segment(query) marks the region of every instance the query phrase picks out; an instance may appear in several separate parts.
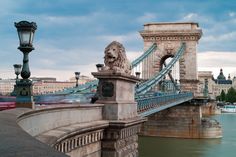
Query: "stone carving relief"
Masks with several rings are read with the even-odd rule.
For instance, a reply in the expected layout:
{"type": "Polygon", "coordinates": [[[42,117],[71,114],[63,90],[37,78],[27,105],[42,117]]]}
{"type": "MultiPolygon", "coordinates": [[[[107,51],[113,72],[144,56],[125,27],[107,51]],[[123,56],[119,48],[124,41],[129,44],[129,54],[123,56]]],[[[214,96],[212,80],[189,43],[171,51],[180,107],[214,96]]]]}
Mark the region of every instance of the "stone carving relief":
{"type": "Polygon", "coordinates": [[[123,45],[116,41],[114,41],[108,45],[105,49],[105,53],[104,60],[105,66],[102,70],[106,71],[107,70],[113,70],[113,72],[119,72],[129,74],[131,74],[131,66],[126,56],[125,49],[123,46],[123,45]]]}
{"type": "Polygon", "coordinates": [[[174,46],[174,45],[169,42],[164,45],[164,49],[168,55],[173,54],[174,46]]]}
{"type": "Polygon", "coordinates": [[[152,36],[144,35],[143,39],[144,39],[145,42],[150,42],[150,41],[154,42],[159,41],[197,41],[199,40],[201,36],[200,34],[196,34],[195,36],[195,34],[191,35],[192,34],[186,34],[185,36],[181,36],[175,35],[177,36],[172,36],[172,34],[164,34],[167,36],[152,36]]]}
{"type": "Polygon", "coordinates": [[[104,130],[102,129],[100,130],[98,130],[90,132],[83,134],[76,135],[69,138],[63,139],[62,139],[52,146],[55,148],[55,149],[61,152],[66,153],[71,152],[71,151],[89,144],[97,142],[102,140],[103,138],[103,134],[104,130]]]}

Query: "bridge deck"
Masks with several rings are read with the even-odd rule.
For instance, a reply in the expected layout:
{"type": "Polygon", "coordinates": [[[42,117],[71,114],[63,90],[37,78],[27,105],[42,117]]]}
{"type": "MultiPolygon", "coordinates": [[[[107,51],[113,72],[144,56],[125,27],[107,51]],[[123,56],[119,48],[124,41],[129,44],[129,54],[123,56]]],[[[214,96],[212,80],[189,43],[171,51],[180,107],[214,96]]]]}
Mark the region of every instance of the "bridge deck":
{"type": "Polygon", "coordinates": [[[193,94],[191,93],[181,93],[177,94],[177,93],[175,94],[170,94],[158,96],[149,96],[141,98],[141,97],[137,99],[138,105],[138,112],[140,116],[144,117],[152,114],[166,109],[180,104],[187,101],[191,100],[193,98],[193,94]]]}

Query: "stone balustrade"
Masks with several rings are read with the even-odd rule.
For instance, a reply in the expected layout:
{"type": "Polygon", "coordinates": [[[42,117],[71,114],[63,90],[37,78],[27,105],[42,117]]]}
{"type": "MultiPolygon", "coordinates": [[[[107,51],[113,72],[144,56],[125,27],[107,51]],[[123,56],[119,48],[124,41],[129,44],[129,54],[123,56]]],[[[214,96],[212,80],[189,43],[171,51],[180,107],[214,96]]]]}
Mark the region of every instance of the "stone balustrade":
{"type": "Polygon", "coordinates": [[[92,154],[95,156],[101,156],[101,141],[103,137],[103,130],[109,126],[109,121],[103,120],[102,113],[102,109],[103,105],[99,104],[86,104],[88,105],[73,106],[75,105],[70,106],[44,109],[40,110],[31,111],[24,114],[20,116],[18,120],[18,124],[27,132],[42,142],[47,144],[57,150],[73,157],[79,154],[82,156],[88,156],[92,154]]]}
{"type": "Polygon", "coordinates": [[[101,156],[101,148],[102,146],[101,141],[103,138],[104,130],[109,126],[109,122],[102,119],[102,109],[103,105],[97,104],[95,105],[90,104],[86,105],[74,106],[70,105],[61,107],[36,110],[25,109],[19,108],[11,110],[0,112],[0,118],[1,116],[0,125],[0,135],[1,139],[0,144],[0,152],[5,151],[13,156],[18,156],[14,153],[17,152],[21,156],[25,156],[24,153],[27,153],[35,156],[66,156],[65,154],[73,157],[79,154],[86,157],[92,154],[95,156],[101,156]],[[6,125],[8,121],[14,125],[14,129],[6,129],[12,126],[6,125]],[[20,139],[20,142],[15,143],[13,136],[16,140],[20,139]],[[27,148],[31,148],[33,151],[27,151],[27,148]],[[7,146],[4,145],[4,140],[7,144],[7,146]],[[10,147],[15,148],[11,151],[10,147]],[[44,151],[49,152],[47,155],[44,151]],[[20,135],[24,134],[25,136],[20,135]]]}
{"type": "Polygon", "coordinates": [[[36,136],[44,132],[60,127],[78,123],[82,123],[95,121],[102,120],[102,107],[103,105],[96,104],[96,105],[89,104],[87,105],[79,106],[71,105],[60,107],[37,110],[36,110],[25,113],[19,117],[17,121],[20,126],[27,132],[32,136],[36,136]]]}
{"type": "Polygon", "coordinates": [[[52,156],[61,157],[65,157],[68,156],[64,154],[57,151],[43,143],[37,140],[23,130],[17,123],[17,118],[21,115],[30,111],[32,110],[24,108],[17,108],[11,110],[1,111],[0,114],[0,156],[9,157],[33,157],[31,156],[38,157],[54,157],[52,156]]]}

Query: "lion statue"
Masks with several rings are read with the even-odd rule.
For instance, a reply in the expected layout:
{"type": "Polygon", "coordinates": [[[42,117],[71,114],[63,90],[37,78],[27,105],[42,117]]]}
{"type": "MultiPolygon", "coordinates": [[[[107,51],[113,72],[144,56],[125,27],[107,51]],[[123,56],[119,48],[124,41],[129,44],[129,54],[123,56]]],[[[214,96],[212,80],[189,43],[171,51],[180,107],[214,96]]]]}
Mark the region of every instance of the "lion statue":
{"type": "Polygon", "coordinates": [[[104,61],[105,65],[103,69],[104,70],[113,70],[115,72],[119,72],[129,74],[131,74],[131,66],[126,56],[125,49],[122,44],[116,41],[114,41],[108,45],[105,49],[105,54],[104,61]]]}

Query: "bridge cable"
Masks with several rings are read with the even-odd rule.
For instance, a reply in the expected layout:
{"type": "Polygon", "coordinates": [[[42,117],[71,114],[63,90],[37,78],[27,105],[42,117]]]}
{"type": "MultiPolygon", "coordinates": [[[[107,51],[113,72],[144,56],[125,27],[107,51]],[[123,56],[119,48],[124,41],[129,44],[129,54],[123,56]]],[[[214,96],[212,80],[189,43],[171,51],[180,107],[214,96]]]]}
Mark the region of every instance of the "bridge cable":
{"type": "Polygon", "coordinates": [[[179,49],[173,58],[167,66],[163,68],[160,72],[156,73],[153,77],[146,81],[139,84],[139,85],[136,89],[136,94],[144,94],[148,91],[153,87],[157,85],[161,80],[170,70],[173,66],[180,58],[183,54],[185,50],[186,46],[186,44],[184,43],[182,43],[179,49]]]}

